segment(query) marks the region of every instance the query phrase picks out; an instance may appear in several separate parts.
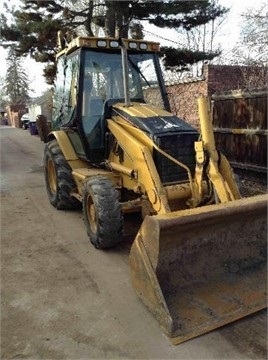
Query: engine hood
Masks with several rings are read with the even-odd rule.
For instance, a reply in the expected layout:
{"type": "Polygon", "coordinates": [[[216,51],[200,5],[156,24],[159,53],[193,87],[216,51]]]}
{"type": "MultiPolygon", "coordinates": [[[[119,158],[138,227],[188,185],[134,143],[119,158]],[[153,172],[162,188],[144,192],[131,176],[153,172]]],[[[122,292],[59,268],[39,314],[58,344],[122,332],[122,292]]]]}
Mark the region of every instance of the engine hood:
{"type": "Polygon", "coordinates": [[[132,103],[131,107],[127,107],[122,103],[118,103],[113,106],[112,111],[112,115],[117,115],[121,116],[124,120],[130,123],[134,126],[147,133],[154,136],[155,135],[176,133],[181,132],[194,133],[198,133],[197,130],[183,120],[176,116],[166,111],[159,108],[154,107],[150,105],[142,103],[132,103]]]}

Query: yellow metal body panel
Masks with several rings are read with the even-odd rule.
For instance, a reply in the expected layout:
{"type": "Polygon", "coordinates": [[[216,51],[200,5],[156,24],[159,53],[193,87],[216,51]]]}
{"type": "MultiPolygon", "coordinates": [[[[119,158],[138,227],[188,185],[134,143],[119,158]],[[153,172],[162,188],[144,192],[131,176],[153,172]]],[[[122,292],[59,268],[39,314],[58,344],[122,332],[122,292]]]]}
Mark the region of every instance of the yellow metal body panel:
{"type": "Polygon", "coordinates": [[[53,136],[57,141],[65,158],[68,162],[73,161],[79,160],[79,159],[74,149],[68,136],[66,132],[62,130],[58,130],[60,131],[54,131],[49,135],[53,135],[53,136]]]}
{"type": "Polygon", "coordinates": [[[154,146],[152,139],[150,139],[148,135],[139,129],[135,127],[120,116],[118,115],[119,116],[114,116],[112,120],[113,121],[119,125],[120,125],[121,128],[132,136],[145,146],[147,146],[151,152],[154,146]]]}
{"type": "Polygon", "coordinates": [[[76,183],[77,187],[77,192],[81,197],[82,191],[84,181],[89,177],[102,175],[110,178],[113,182],[115,187],[119,189],[122,185],[121,182],[121,178],[120,174],[108,171],[104,169],[100,169],[92,167],[89,163],[78,158],[77,154],[76,154],[74,149],[68,136],[65,131],[62,130],[58,131],[52,131],[51,136],[53,135],[57,141],[66,160],[70,166],[72,170],[72,174],[76,183]]]}
{"type": "MultiPolygon", "coordinates": [[[[180,160],[175,159],[158,147],[148,135],[138,128],[132,125],[132,123],[128,120],[128,116],[136,116],[144,119],[145,123],[147,118],[164,116],[165,117],[169,117],[173,116],[172,114],[159,108],[155,108],[147,104],[134,103],[129,107],[125,107],[124,104],[118,103],[114,106],[116,114],[116,109],[121,110],[110,122],[112,127],[114,122],[118,124],[117,129],[121,129],[125,131],[124,136],[122,136],[119,143],[124,150],[124,154],[126,154],[126,160],[124,160],[125,165],[133,168],[133,162],[135,159],[135,154],[129,157],[129,140],[127,136],[130,135],[146,148],[148,152],[148,160],[150,157],[151,167],[147,174],[146,183],[142,182],[140,177],[139,180],[143,193],[149,194],[152,188],[147,188],[147,184],[149,184],[149,178],[153,179],[157,185],[153,191],[152,198],[161,197],[165,207],[153,206],[158,213],[170,212],[170,208],[167,204],[168,200],[167,192],[163,190],[163,186],[157,184],[160,184],[160,179],[153,163],[152,156],[153,149],[161,153],[187,172],[189,181],[188,183],[190,187],[189,204],[193,207],[197,206],[202,201],[202,190],[198,190],[198,185],[202,189],[202,179],[198,182],[194,179],[193,179],[189,168],[179,161],[180,160]],[[127,161],[131,158],[130,163],[127,161]],[[122,110],[124,115],[121,114],[122,110]]],[[[178,198],[179,200],[181,195],[186,193],[183,192],[177,192],[178,198]]],[[[139,175],[143,171],[142,168],[138,173],[139,175]]],[[[111,161],[119,161],[118,159],[114,159],[111,161]]],[[[117,135],[114,137],[118,140],[117,135]]],[[[184,195],[181,199],[185,199],[184,195]]]]}
{"type": "MultiPolygon", "coordinates": [[[[128,181],[129,188],[138,193],[140,187],[140,192],[147,195],[153,207],[157,213],[165,213],[170,211],[165,191],[154,164],[151,153],[147,145],[145,145],[119,124],[112,120],[107,120],[109,130],[115,137],[119,145],[123,150],[125,159],[123,165],[134,170],[137,175],[137,178],[130,181],[129,176],[122,174],[123,182],[128,181]]],[[[119,158],[115,153],[112,153],[108,160],[116,163],[120,163],[119,158]]],[[[148,139],[149,144],[149,136],[148,139]]]]}
{"type": "Polygon", "coordinates": [[[118,103],[114,105],[114,109],[124,110],[123,111],[131,116],[138,117],[146,119],[146,118],[155,117],[162,117],[160,116],[170,117],[174,116],[174,115],[167,111],[157,107],[155,107],[145,103],[135,103],[134,101],[133,106],[127,107],[126,107],[124,103],[118,103]]]}
{"type": "Polygon", "coordinates": [[[77,168],[72,171],[72,176],[73,174],[78,190],[78,194],[82,195],[83,185],[86,179],[96,176],[105,176],[106,178],[110,178],[110,179],[113,183],[115,188],[121,188],[122,184],[121,183],[121,178],[120,174],[114,173],[108,171],[103,169],[93,168],[77,168]]]}
{"type": "Polygon", "coordinates": [[[147,104],[133,102],[131,106],[127,107],[122,103],[118,103],[113,106],[116,114],[116,110],[123,111],[124,113],[124,117],[121,112],[116,116],[113,117],[113,121],[119,124],[123,128],[130,134],[132,135],[138,140],[152,151],[155,145],[151,138],[145,133],[141,130],[136,127],[128,120],[128,116],[133,117],[138,117],[144,119],[146,122],[146,118],[155,117],[159,117],[163,116],[168,117],[174,116],[172,114],[160,108],[153,107],[147,104]]]}

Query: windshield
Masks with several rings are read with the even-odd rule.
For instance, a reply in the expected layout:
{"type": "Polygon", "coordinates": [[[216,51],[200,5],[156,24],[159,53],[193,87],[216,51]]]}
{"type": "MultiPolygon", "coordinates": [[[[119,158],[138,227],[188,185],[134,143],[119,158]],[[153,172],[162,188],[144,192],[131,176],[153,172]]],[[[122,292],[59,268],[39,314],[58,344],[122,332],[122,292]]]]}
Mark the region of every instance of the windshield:
{"type": "MultiPolygon", "coordinates": [[[[104,101],[110,99],[121,99],[123,102],[124,96],[122,62],[121,53],[109,53],[95,52],[91,50],[85,51],[84,82],[84,96],[85,100],[93,97],[101,99],[104,101]]],[[[151,53],[128,53],[129,81],[129,91],[131,101],[142,101],[164,109],[164,102],[161,94],[155,66],[155,54],[151,53]]]]}

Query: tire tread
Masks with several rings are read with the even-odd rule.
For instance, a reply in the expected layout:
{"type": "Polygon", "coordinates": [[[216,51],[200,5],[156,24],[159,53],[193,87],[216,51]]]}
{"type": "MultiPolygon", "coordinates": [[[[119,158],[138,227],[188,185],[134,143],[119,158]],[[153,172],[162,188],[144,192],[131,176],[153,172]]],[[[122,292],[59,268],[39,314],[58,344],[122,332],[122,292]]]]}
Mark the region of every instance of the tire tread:
{"type": "Polygon", "coordinates": [[[107,178],[99,176],[91,178],[84,184],[83,193],[83,205],[84,219],[90,239],[94,246],[99,249],[111,248],[118,244],[122,240],[123,224],[123,217],[120,204],[118,198],[118,194],[111,181],[107,178]],[[87,219],[86,208],[86,200],[89,193],[90,193],[94,203],[95,209],[98,215],[98,229],[97,234],[93,234],[87,219]]]}

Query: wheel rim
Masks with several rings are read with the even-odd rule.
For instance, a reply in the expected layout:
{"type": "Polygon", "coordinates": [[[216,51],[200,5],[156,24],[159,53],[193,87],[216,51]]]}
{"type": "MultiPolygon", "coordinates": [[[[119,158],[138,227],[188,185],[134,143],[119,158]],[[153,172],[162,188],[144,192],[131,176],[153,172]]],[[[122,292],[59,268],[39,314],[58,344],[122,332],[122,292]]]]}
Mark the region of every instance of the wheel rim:
{"type": "Polygon", "coordinates": [[[54,164],[52,160],[48,160],[47,166],[48,182],[50,190],[53,194],[56,193],[57,186],[56,177],[56,172],[54,164]]]}
{"type": "Polygon", "coordinates": [[[94,234],[96,234],[97,230],[97,214],[94,203],[91,196],[89,194],[87,197],[87,219],[91,229],[94,234]]]}

